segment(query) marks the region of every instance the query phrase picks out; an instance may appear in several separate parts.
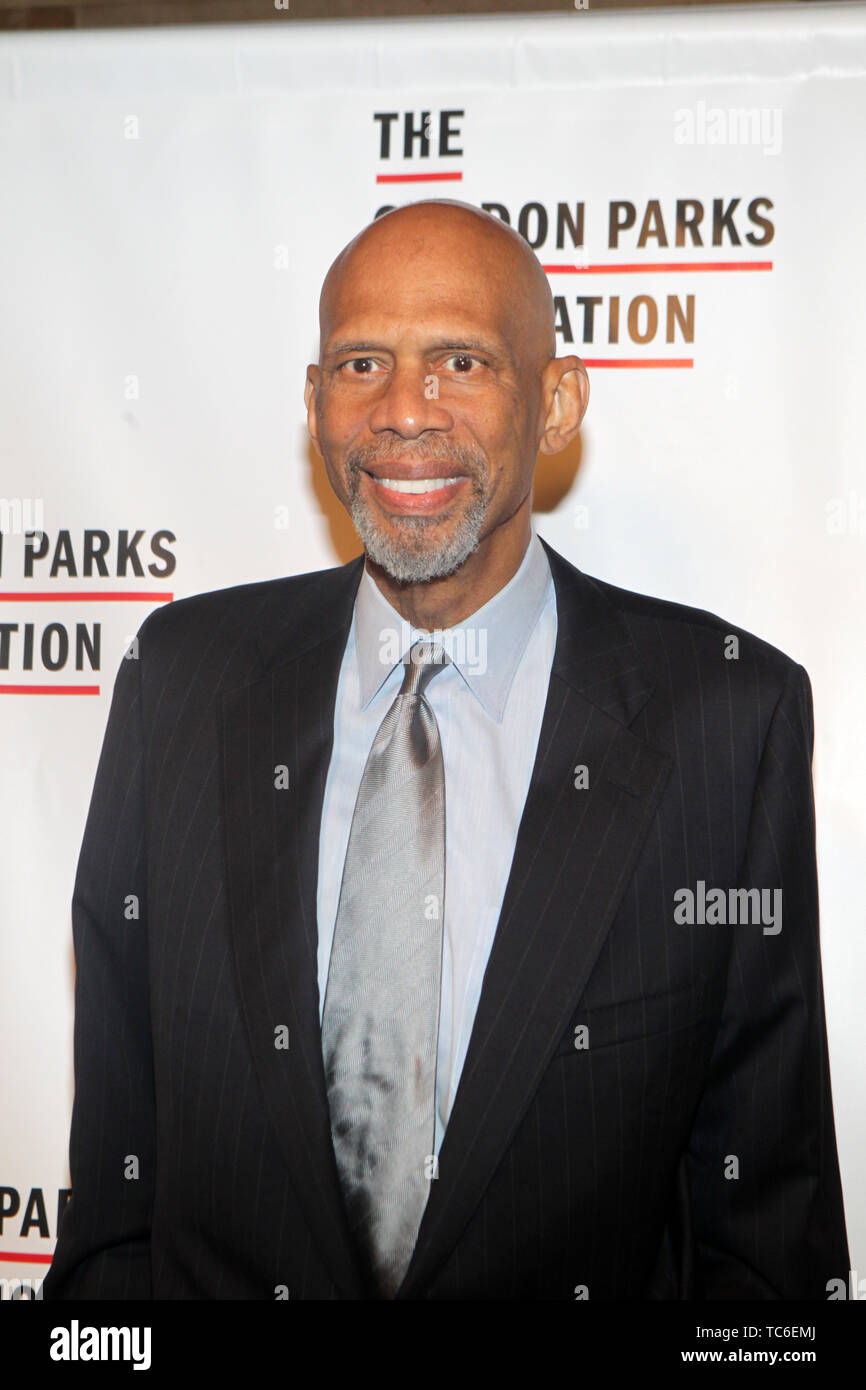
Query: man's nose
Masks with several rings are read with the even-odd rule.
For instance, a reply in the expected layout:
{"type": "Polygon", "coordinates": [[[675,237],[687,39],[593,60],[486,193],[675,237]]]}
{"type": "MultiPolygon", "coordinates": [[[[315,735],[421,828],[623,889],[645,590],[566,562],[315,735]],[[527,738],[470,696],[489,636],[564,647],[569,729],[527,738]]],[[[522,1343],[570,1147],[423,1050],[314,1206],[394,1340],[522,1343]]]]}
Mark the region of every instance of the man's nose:
{"type": "Polygon", "coordinates": [[[369,420],[370,429],[374,432],[389,430],[405,438],[414,438],[429,430],[447,430],[453,425],[453,417],[439,400],[439,377],[416,366],[404,365],[393,370],[384,388],[378,396],[369,420]]]}

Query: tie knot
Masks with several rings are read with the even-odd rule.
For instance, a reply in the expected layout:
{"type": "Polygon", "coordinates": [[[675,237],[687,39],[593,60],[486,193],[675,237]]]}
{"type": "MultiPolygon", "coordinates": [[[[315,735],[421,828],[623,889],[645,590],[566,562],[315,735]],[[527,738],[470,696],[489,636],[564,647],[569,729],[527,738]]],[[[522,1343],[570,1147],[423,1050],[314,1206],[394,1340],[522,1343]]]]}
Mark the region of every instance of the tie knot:
{"type": "Polygon", "coordinates": [[[430,639],[420,639],[414,643],[404,659],[406,669],[400,695],[413,694],[423,695],[428,685],[435,675],[450,663],[450,659],[445,653],[441,644],[430,639]]]}

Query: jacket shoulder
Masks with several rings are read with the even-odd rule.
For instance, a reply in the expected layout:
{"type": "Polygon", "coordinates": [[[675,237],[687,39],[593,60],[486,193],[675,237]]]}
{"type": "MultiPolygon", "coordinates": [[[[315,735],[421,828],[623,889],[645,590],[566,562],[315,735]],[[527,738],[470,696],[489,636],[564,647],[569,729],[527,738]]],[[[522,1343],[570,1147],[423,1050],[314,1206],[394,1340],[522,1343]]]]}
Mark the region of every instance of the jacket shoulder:
{"type": "Polygon", "coordinates": [[[553,576],[559,595],[567,600],[561,610],[574,615],[573,642],[580,647],[582,624],[620,630],[624,662],[630,645],[632,661],[637,661],[653,686],[675,692],[680,702],[704,699],[715,691],[725,698],[734,691],[746,703],[757,699],[762,708],[773,705],[788,684],[801,689],[807,699],[811,693],[806,670],[780,648],[714,612],[620,587],[583,572],[546,544],[553,576]]]}
{"type": "Polygon", "coordinates": [[[681,603],[623,589],[601,580],[591,579],[610,603],[617,608],[639,645],[650,643],[680,646],[686,637],[697,653],[717,654],[721,645],[735,659],[747,656],[752,661],[784,680],[793,669],[801,669],[796,661],[779,648],[748,630],[715,613],[681,603]]]}
{"type": "Polygon", "coordinates": [[[193,653],[220,647],[225,651],[243,649],[266,663],[274,649],[288,642],[299,652],[304,642],[311,644],[345,620],[347,604],[349,612],[360,575],[361,560],[357,559],[344,566],[217,589],[181,598],[151,613],[142,624],[137,637],[153,662],[183,653],[186,664],[193,653]]]}

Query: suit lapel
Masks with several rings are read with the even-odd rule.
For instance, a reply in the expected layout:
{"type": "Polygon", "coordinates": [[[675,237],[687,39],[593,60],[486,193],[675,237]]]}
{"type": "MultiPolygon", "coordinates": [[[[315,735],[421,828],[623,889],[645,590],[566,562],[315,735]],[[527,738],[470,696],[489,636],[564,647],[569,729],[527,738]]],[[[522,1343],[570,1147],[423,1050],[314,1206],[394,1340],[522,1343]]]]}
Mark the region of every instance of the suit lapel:
{"type": "Polygon", "coordinates": [[[650,746],[627,727],[652,694],[623,621],[599,588],[546,546],[556,589],[558,622],[555,655],[534,768],[497,929],[462,1075],[440,1154],[439,1171],[424,1216],[412,1261],[398,1297],[418,1297],[454,1246],[500,1162],[580,998],[627,885],[671,768],[669,755],[650,746]],[[575,788],[575,769],[584,764],[589,772],[589,788],[575,788]]]}
{"type": "Polygon", "coordinates": [[[269,672],[253,684],[228,693],[223,700],[223,757],[228,877],[233,950],[242,1009],[256,1069],[296,1194],[317,1246],[344,1297],[361,1296],[359,1272],[353,1258],[331,1141],[318,1016],[317,955],[317,881],[320,820],[333,739],[333,720],[337,683],[362,565],[360,561],[323,575],[315,592],[316,604],[298,613],[296,596],[276,606],[257,634],[269,672]]]}

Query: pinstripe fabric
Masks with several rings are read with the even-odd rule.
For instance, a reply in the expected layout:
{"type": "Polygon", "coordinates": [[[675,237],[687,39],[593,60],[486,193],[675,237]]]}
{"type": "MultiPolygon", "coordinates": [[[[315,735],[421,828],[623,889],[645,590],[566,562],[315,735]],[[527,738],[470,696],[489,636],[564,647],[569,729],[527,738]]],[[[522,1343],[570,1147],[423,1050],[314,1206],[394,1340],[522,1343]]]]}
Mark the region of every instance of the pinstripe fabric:
{"type": "MultiPolygon", "coordinates": [[[[706,613],[624,592],[582,575],[548,547],[558,609],[557,645],[536,761],[475,1026],[415,1252],[398,1297],[413,1299],[735,1298],[825,1298],[827,1279],[846,1276],[848,1259],[833,1126],[821,983],[810,768],[812,713],[807,674],[777,650],[706,613]],[[673,894],[698,884],[782,889],[783,928],[676,924],[673,894]],[[739,659],[724,658],[728,633],[740,637],[739,659]],[[577,766],[587,767],[589,787],[574,786],[577,766]]],[[[360,573],[359,560],[341,569],[197,596],[151,615],[140,631],[139,660],[121,663],[72,899],[76,958],[76,1093],[70,1148],[72,1191],[45,1297],[360,1298],[366,1293],[352,1256],[330,1139],[319,1033],[315,921],[318,837],[338,674],[360,573]]]]}

